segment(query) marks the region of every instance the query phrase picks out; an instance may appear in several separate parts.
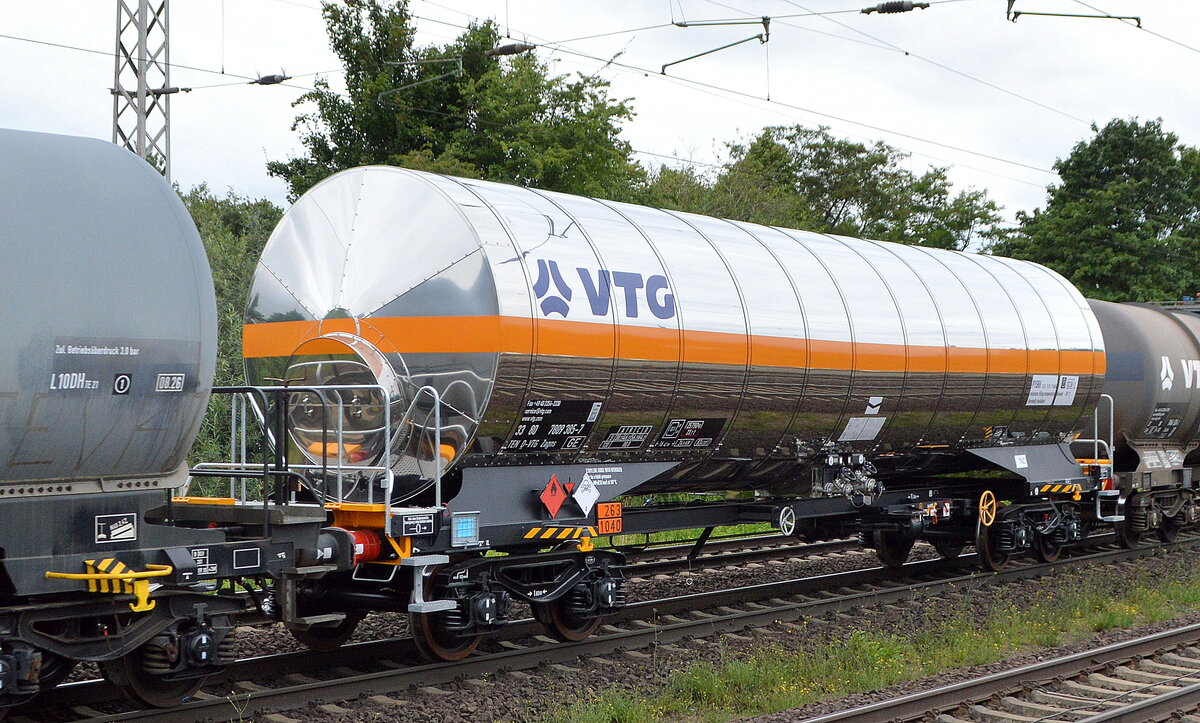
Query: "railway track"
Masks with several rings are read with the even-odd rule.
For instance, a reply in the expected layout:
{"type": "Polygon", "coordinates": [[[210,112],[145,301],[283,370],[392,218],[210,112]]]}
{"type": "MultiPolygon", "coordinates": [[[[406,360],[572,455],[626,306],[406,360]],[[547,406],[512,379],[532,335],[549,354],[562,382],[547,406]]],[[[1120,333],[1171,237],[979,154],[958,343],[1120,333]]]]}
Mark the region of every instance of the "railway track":
{"type": "MultiPolygon", "coordinates": [[[[693,543],[661,545],[633,553],[634,560],[625,569],[627,576],[634,579],[675,572],[744,564],[768,560],[781,560],[851,553],[873,557],[873,551],[861,548],[857,541],[848,539],[799,544],[794,538],[775,534],[724,538],[710,541],[696,557],[687,554],[695,548],[693,543]]],[[[241,671],[251,671],[257,675],[284,675],[296,671],[311,671],[328,665],[328,654],[300,651],[245,659],[229,667],[224,679],[241,678],[241,671]]],[[[338,662],[343,665],[368,664],[382,656],[387,660],[402,661],[409,665],[419,665],[422,661],[408,637],[392,637],[369,642],[346,645],[337,652],[338,662]]],[[[55,692],[62,705],[81,709],[85,716],[92,716],[91,706],[121,700],[121,694],[101,679],[61,685],[55,692]]],[[[536,621],[527,618],[513,622],[497,639],[505,641],[541,633],[543,629],[536,621]]]]}
{"type": "Polygon", "coordinates": [[[705,637],[866,606],[902,602],[916,591],[937,591],[944,596],[962,596],[970,585],[1007,583],[1046,575],[1056,570],[1090,564],[1120,564],[1163,549],[1200,548],[1200,536],[1190,536],[1166,545],[1128,551],[1098,540],[1099,547],[1046,564],[1022,560],[1000,573],[982,573],[971,569],[975,562],[973,553],[956,559],[913,562],[900,569],[873,568],[633,603],[603,626],[597,635],[578,643],[560,643],[542,635],[540,626],[530,619],[513,622],[483,651],[459,663],[420,664],[410,640],[394,639],[349,645],[336,652],[336,668],[330,669],[330,654],[294,653],[242,660],[230,666],[222,680],[214,681],[199,698],[174,710],[128,710],[111,712],[99,709],[117,698],[116,691],[101,680],[67,684],[44,696],[29,716],[53,709],[55,720],[125,721],[130,720],[194,721],[302,708],[313,700],[340,700],[439,685],[459,679],[594,658],[616,652],[669,646],[688,637],[705,637]],[[328,680],[309,676],[336,674],[328,680]]]}
{"type": "Polygon", "coordinates": [[[902,722],[965,723],[969,721],[1055,723],[1061,721],[1085,721],[1089,723],[1139,723],[1174,720],[1200,723],[1200,641],[1200,623],[971,680],[812,719],[807,723],[864,723],[884,720],[902,722]]]}
{"type": "Polygon", "coordinates": [[[730,539],[706,544],[698,554],[692,555],[693,545],[687,544],[656,548],[634,556],[624,570],[627,577],[640,577],[731,565],[739,565],[770,560],[792,559],[846,551],[862,552],[866,554],[875,554],[870,550],[864,550],[858,541],[849,539],[805,543],[780,535],[730,539]]]}

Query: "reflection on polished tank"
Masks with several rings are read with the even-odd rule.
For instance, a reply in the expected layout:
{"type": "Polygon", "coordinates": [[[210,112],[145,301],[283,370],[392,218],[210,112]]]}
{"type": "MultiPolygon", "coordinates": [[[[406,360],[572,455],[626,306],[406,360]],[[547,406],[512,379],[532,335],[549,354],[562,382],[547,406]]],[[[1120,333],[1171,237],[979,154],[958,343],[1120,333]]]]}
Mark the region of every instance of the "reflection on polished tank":
{"type": "Polygon", "coordinates": [[[0,398],[0,497],[96,492],[176,485],[186,480],[186,457],[207,406],[216,354],[216,314],[212,282],[204,249],[190,217],[174,190],[151,166],[127,151],[97,140],[4,130],[0,134],[0,251],[0,291],[3,295],[4,333],[0,340],[0,398]]]}
{"type": "Polygon", "coordinates": [[[339,445],[296,438],[297,454],[366,463],[389,443],[397,453],[397,499],[418,493],[417,469],[438,454],[454,467],[582,462],[683,461],[637,491],[698,491],[733,488],[792,493],[809,489],[811,468],[830,454],[866,455],[880,479],[980,463],[959,449],[1063,442],[1091,413],[1102,388],[1105,363],[1101,333],[1087,303],[1065,279],[1040,265],[1008,259],[817,234],[386,167],[364,167],[340,173],[315,186],[289,210],[265,249],[254,279],[243,336],[248,380],[301,379],[306,383],[374,384],[343,419],[339,445]],[[415,439],[399,422],[419,388],[429,386],[441,394],[441,449],[415,439]],[[387,405],[394,429],[382,428],[387,405]]]}

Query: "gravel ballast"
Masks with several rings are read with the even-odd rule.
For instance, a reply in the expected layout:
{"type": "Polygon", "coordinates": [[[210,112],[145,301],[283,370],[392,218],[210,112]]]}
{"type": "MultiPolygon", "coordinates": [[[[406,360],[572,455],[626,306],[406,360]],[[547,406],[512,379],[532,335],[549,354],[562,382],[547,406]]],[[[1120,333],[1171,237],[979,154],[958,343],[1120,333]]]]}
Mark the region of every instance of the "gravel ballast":
{"type": "MultiPolygon", "coordinates": [[[[331,708],[328,702],[283,714],[296,720],[335,721],[537,721],[572,702],[589,700],[602,692],[622,691],[637,696],[654,696],[674,673],[695,664],[716,665],[735,659],[749,659],[765,650],[802,655],[816,646],[846,640],[856,629],[900,635],[934,625],[953,615],[980,624],[999,605],[1021,604],[1076,589],[1085,575],[1117,594],[1129,586],[1129,567],[1096,564],[1085,569],[1001,586],[981,585],[960,589],[949,598],[935,593],[915,593],[907,604],[864,609],[757,629],[583,660],[568,666],[545,666],[535,670],[500,674],[440,687],[338,702],[331,708]]],[[[753,719],[757,723],[789,721],[864,704],[1138,636],[1200,619],[1200,610],[1174,622],[1097,634],[1078,643],[1019,654],[1003,662],[951,671],[894,687],[753,719]]],[[[1137,565],[1164,580],[1192,567],[1194,552],[1179,551],[1141,559],[1137,565]]],[[[727,571],[740,582],[768,582],[778,565],[767,565],[759,569],[727,571]]],[[[718,570],[695,574],[695,584],[730,587],[733,583],[718,570]]],[[[793,564],[819,568],[804,574],[824,574],[826,561],[800,560],[793,564]]],[[[780,570],[779,580],[797,575],[789,562],[790,575],[780,570]]],[[[863,555],[865,567],[874,564],[872,556],[863,555]]],[[[670,581],[653,580],[647,590],[670,581]]],[[[336,653],[330,655],[331,665],[336,665],[336,653]]]]}

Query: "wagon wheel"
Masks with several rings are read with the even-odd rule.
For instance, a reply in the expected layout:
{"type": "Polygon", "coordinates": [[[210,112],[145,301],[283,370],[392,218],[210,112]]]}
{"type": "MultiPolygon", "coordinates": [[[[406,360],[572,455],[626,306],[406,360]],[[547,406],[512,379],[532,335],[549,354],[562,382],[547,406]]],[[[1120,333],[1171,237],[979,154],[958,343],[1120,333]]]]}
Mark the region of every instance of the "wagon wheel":
{"type": "Polygon", "coordinates": [[[982,566],[985,570],[994,572],[1002,570],[1009,563],[1010,553],[996,549],[996,542],[992,527],[982,525],[982,519],[977,527],[976,540],[976,549],[982,566]]]}
{"type": "Polygon", "coordinates": [[[586,639],[596,630],[600,623],[600,616],[589,617],[576,615],[567,610],[566,601],[568,596],[564,595],[554,602],[541,604],[532,604],[532,610],[535,618],[544,625],[552,636],[565,642],[576,642],[586,639]]]}
{"type": "Polygon", "coordinates": [[[1162,541],[1167,543],[1174,542],[1178,537],[1180,530],[1183,525],[1174,517],[1164,517],[1162,522],[1158,530],[1158,536],[1162,541]]]}
{"type": "Polygon", "coordinates": [[[1127,549],[1133,549],[1139,546],[1142,540],[1143,532],[1132,529],[1132,523],[1131,516],[1126,514],[1125,520],[1121,522],[1115,523],[1114,527],[1118,542],[1121,546],[1127,549]]]}
{"type": "Polygon", "coordinates": [[[965,545],[958,540],[944,539],[934,540],[933,545],[938,554],[945,559],[950,560],[958,558],[961,554],[965,545]]]}
{"type": "Polygon", "coordinates": [[[898,568],[904,565],[916,540],[915,536],[897,532],[878,530],[874,532],[873,540],[875,549],[879,558],[884,565],[890,568],[898,568]]]}
{"type": "Polygon", "coordinates": [[[299,642],[311,650],[319,652],[328,652],[338,649],[348,641],[365,615],[361,613],[347,613],[346,617],[335,625],[315,626],[305,630],[290,630],[292,636],[299,642]]]}
{"type": "Polygon", "coordinates": [[[42,663],[38,680],[39,686],[42,691],[50,690],[66,679],[76,666],[78,662],[46,651],[42,651],[42,663]]]}
{"type": "Polygon", "coordinates": [[[1062,544],[1051,539],[1050,535],[1042,534],[1037,534],[1035,541],[1034,550],[1036,558],[1043,563],[1050,563],[1059,559],[1061,555],[1063,548],[1062,544]]]}
{"type": "MultiPolygon", "coordinates": [[[[479,645],[481,638],[480,634],[460,636],[446,627],[444,611],[432,613],[409,613],[410,631],[417,648],[428,660],[454,662],[463,659],[470,655],[479,645]]],[[[422,587],[425,601],[438,599],[437,594],[438,590],[433,589],[433,581],[442,566],[437,566],[427,573],[425,583],[422,587]]]]}
{"type": "Polygon", "coordinates": [[[162,647],[152,644],[146,644],[120,658],[99,663],[105,678],[118,687],[135,702],[149,707],[166,708],[178,706],[190,699],[201,687],[205,681],[205,677],[170,680],[147,671],[147,663],[156,661],[167,653],[162,647]]]}

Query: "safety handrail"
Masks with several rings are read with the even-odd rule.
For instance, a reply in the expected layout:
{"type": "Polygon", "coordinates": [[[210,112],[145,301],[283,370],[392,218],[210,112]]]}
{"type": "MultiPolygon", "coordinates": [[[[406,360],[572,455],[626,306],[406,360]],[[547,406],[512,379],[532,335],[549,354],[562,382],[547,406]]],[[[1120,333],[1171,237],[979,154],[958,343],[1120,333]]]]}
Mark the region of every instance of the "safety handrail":
{"type": "MultiPolygon", "coordinates": [[[[434,440],[432,448],[434,475],[435,508],[442,508],[442,485],[441,426],[441,395],[434,387],[427,385],[421,387],[415,392],[407,410],[397,425],[395,435],[389,439],[388,450],[396,443],[404,444],[409,437],[400,437],[407,430],[423,393],[432,397],[432,405],[434,440]]],[[[385,490],[386,499],[385,514],[386,529],[390,530],[392,513],[391,496],[393,477],[389,469],[385,490]]]]}
{"type": "Polygon", "coordinates": [[[1075,444],[1091,443],[1093,447],[1092,460],[1102,459],[1099,453],[1102,445],[1105,453],[1104,459],[1112,460],[1112,451],[1115,433],[1114,420],[1114,404],[1113,397],[1105,393],[1101,395],[1093,415],[1093,438],[1077,438],[1071,441],[1075,444]],[[1100,420],[1101,412],[1107,406],[1107,438],[1100,437],[1100,420]],[[1103,403],[1107,401],[1107,405],[1103,403]]]}
{"type": "MultiPolygon", "coordinates": [[[[345,448],[344,412],[348,404],[339,396],[336,401],[326,398],[328,393],[368,389],[382,396],[383,426],[387,438],[377,464],[355,464],[348,468],[356,474],[366,472],[379,483],[383,491],[386,523],[390,526],[392,511],[391,497],[395,482],[394,453],[417,435],[432,435],[432,478],[436,509],[443,506],[442,480],[445,463],[442,453],[442,399],[438,389],[428,385],[418,388],[398,424],[392,425],[392,395],[388,389],[377,384],[297,386],[285,383],[281,385],[217,387],[212,391],[232,395],[230,418],[230,461],[201,463],[192,468],[196,476],[230,477],[230,497],[238,498],[236,483],[241,480],[241,500],[247,502],[246,477],[261,477],[263,484],[264,536],[267,532],[271,478],[279,488],[281,479],[297,477],[295,470],[320,474],[323,481],[336,476],[336,502],[343,502],[346,496],[344,485],[347,468],[342,452],[345,448]],[[286,418],[288,403],[284,396],[309,393],[321,407],[321,464],[288,463],[285,449],[290,428],[286,418]],[[258,424],[265,442],[262,463],[252,463],[248,461],[249,419],[252,415],[258,424]],[[332,467],[329,461],[330,433],[335,437],[338,453],[332,467]],[[272,395],[276,396],[275,423],[269,422],[267,413],[272,395]],[[330,412],[335,412],[335,429],[330,429],[330,412]],[[431,402],[429,411],[419,408],[424,400],[431,402]],[[416,421],[422,411],[425,415],[420,424],[416,421]],[[271,449],[275,451],[275,464],[271,460],[271,449]]],[[[322,503],[328,499],[328,489],[309,486],[317,492],[322,503]]],[[[374,503],[375,486],[373,481],[367,487],[368,503],[374,503]]],[[[276,490],[276,500],[282,503],[281,488],[276,490]]],[[[418,470],[422,477],[420,454],[418,450],[418,470]]]]}

